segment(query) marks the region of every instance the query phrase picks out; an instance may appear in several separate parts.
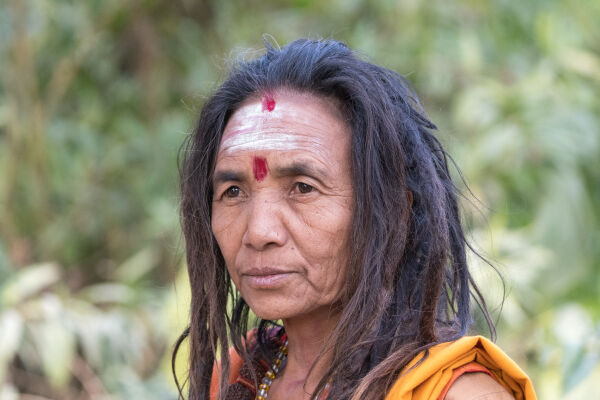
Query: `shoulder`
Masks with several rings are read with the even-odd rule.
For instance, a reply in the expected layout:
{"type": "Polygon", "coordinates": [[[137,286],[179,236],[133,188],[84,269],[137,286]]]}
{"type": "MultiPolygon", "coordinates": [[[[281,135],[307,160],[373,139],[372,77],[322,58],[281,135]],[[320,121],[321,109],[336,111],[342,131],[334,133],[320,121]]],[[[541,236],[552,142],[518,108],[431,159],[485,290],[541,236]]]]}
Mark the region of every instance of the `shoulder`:
{"type": "Polygon", "coordinates": [[[480,336],[466,336],[454,341],[442,343],[431,347],[425,352],[418,355],[400,374],[388,394],[385,400],[405,400],[444,399],[446,395],[452,395],[456,397],[447,397],[448,400],[462,399],[467,400],[485,400],[517,398],[527,400],[536,400],[535,393],[528,377],[515,362],[496,345],[489,340],[480,336]],[[489,391],[493,392],[498,388],[496,384],[503,388],[510,397],[486,397],[489,391]],[[470,398],[464,391],[468,385],[477,391],[470,398]]]}
{"type": "Polygon", "coordinates": [[[488,374],[480,372],[462,374],[450,387],[443,400],[513,400],[516,398],[506,390],[504,387],[488,374]]]}

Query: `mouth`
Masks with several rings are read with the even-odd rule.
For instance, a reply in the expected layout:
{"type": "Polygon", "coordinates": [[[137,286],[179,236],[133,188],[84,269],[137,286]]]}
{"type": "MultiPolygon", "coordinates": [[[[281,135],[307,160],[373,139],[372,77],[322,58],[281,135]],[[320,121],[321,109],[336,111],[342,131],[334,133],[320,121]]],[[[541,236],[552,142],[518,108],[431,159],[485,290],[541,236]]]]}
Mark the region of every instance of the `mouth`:
{"type": "Polygon", "coordinates": [[[261,267],[259,268],[252,268],[246,271],[241,274],[242,280],[245,280],[251,287],[259,289],[274,289],[282,285],[284,281],[290,277],[294,272],[277,268],[265,267],[261,267]]]}

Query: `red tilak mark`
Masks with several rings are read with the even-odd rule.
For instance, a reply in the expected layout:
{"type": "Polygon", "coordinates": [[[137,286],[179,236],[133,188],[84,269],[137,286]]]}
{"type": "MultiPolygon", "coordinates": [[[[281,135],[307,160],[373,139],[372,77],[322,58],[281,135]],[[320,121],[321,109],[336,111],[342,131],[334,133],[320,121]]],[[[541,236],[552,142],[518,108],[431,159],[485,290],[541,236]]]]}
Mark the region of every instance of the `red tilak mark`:
{"type": "Polygon", "coordinates": [[[265,95],[263,99],[262,100],[262,111],[268,111],[270,112],[274,110],[276,105],[275,99],[270,95],[265,95]]]}
{"type": "Polygon", "coordinates": [[[254,157],[253,160],[253,172],[255,179],[259,182],[263,180],[267,175],[268,171],[267,167],[267,163],[265,159],[260,157],[254,157]]]}

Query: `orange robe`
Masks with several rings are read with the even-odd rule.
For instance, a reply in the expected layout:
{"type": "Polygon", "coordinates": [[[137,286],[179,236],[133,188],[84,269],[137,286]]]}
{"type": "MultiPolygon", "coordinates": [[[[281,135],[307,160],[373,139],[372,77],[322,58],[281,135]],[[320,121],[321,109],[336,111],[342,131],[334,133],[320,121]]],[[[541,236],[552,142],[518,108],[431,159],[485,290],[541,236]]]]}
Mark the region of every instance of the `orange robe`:
{"type": "MultiPolygon", "coordinates": [[[[510,359],[500,348],[484,337],[478,336],[467,336],[452,342],[444,343],[431,347],[427,358],[417,366],[415,366],[421,359],[421,355],[417,356],[400,374],[384,400],[443,400],[451,385],[463,374],[473,372],[483,372],[490,375],[518,400],[536,400],[536,396],[532,385],[528,377],[515,362],[510,359]]],[[[240,356],[231,348],[229,354],[231,362],[230,376],[229,383],[235,382],[243,362],[240,356]]],[[[216,399],[219,384],[217,374],[213,373],[211,384],[210,399],[216,399]]]]}
{"type": "Polygon", "coordinates": [[[484,337],[478,336],[467,336],[453,342],[443,343],[430,348],[428,357],[416,367],[411,369],[422,357],[418,356],[405,368],[388,393],[385,400],[442,400],[451,383],[458,377],[455,371],[462,372],[474,372],[472,371],[460,371],[461,368],[474,362],[482,366],[517,400],[535,400],[536,396],[532,385],[528,377],[513,360],[508,357],[500,348],[484,337]]]}

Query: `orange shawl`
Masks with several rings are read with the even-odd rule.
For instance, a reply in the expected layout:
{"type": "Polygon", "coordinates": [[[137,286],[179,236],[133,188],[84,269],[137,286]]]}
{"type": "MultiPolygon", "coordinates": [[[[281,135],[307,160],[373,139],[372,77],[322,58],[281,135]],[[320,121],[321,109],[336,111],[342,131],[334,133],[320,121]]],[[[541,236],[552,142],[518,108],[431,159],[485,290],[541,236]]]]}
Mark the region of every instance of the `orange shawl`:
{"type": "Polygon", "coordinates": [[[430,348],[428,357],[415,368],[422,355],[417,356],[403,371],[390,390],[385,400],[435,400],[443,399],[450,385],[460,374],[468,371],[461,370],[462,367],[475,362],[489,371],[494,378],[518,400],[536,400],[536,396],[532,385],[527,375],[500,348],[484,337],[478,336],[467,336],[453,342],[443,343],[430,348]]]}
{"type": "MultiPolygon", "coordinates": [[[[532,385],[527,375],[500,348],[484,337],[478,336],[467,336],[452,342],[444,343],[431,347],[427,358],[415,367],[421,358],[420,354],[403,370],[384,400],[443,400],[447,391],[453,382],[464,373],[482,371],[490,374],[518,400],[536,400],[536,396],[532,385]],[[477,368],[478,364],[484,368],[477,368]]],[[[230,383],[235,382],[243,362],[240,356],[231,348],[229,354],[231,362],[230,377],[230,383]]],[[[216,399],[219,384],[217,374],[213,373],[211,384],[210,399],[216,399]]]]}

